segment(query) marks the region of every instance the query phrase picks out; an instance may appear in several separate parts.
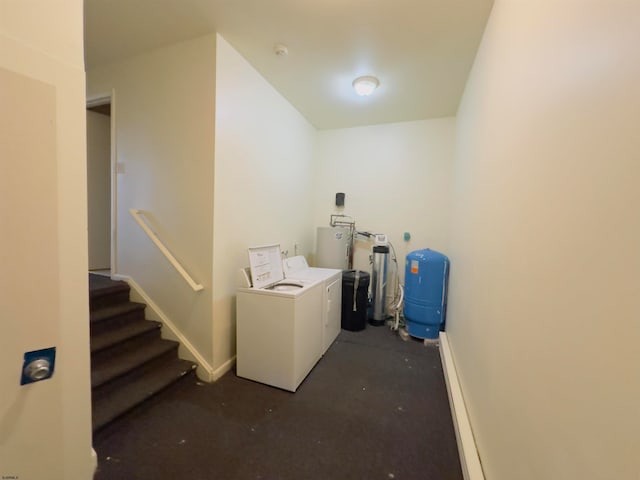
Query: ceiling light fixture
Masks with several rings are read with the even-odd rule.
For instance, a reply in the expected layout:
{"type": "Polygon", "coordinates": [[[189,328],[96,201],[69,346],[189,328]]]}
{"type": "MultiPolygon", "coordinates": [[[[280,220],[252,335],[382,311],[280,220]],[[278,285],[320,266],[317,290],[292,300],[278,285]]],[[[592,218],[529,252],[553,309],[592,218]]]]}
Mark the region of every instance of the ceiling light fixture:
{"type": "Polygon", "coordinates": [[[372,76],[363,76],[355,79],[352,84],[357,94],[361,96],[368,96],[372,94],[375,89],[379,86],[379,81],[376,77],[372,76]]]}

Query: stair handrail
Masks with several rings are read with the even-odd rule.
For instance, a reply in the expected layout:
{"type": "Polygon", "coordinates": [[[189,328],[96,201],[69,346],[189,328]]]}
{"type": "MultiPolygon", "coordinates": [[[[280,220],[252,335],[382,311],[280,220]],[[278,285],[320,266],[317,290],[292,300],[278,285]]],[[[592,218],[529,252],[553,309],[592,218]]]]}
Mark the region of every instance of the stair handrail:
{"type": "Polygon", "coordinates": [[[138,209],[132,208],[128,210],[138,224],[167,259],[194,291],[200,291],[204,289],[203,285],[195,282],[194,280],[179,262],[162,242],[154,231],[147,225],[142,216],[144,212],[138,209]]]}

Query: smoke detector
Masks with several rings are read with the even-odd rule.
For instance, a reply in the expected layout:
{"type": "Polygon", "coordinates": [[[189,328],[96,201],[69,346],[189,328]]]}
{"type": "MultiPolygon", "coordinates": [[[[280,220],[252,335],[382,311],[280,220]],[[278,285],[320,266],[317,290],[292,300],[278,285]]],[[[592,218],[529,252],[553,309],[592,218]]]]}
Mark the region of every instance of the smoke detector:
{"type": "Polygon", "coordinates": [[[286,45],[282,44],[275,44],[274,47],[274,52],[277,56],[282,57],[287,56],[288,54],[288,49],[286,45]]]}

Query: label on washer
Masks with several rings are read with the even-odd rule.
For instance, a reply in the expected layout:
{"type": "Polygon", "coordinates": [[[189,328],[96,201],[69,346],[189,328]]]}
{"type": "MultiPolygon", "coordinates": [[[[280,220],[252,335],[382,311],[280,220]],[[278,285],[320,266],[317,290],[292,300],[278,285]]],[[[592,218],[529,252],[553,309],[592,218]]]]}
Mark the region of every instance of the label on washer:
{"type": "Polygon", "coordinates": [[[335,239],[337,240],[341,240],[343,237],[343,232],[338,232],[336,233],[335,234],[335,239]]]}
{"type": "Polygon", "coordinates": [[[264,288],[268,286],[284,279],[284,274],[282,260],[280,252],[280,246],[277,244],[258,247],[253,247],[249,248],[249,256],[250,266],[253,283],[253,288],[264,288]]]}

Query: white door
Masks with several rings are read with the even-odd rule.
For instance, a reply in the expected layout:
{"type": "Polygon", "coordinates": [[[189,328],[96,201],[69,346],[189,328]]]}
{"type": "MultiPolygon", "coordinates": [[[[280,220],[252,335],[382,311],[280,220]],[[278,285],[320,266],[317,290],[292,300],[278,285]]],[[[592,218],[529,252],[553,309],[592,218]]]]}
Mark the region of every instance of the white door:
{"type": "Polygon", "coordinates": [[[3,7],[0,17],[0,408],[0,478],[64,480],[68,479],[89,480],[92,474],[88,331],[88,293],[86,239],[86,197],[84,93],[84,74],[81,57],[82,29],[82,2],[52,9],[43,2],[27,16],[19,5],[3,7]],[[21,385],[25,353],[56,348],[53,377],[21,385]],[[68,55],[74,49],[65,42],[48,42],[41,36],[59,31],[76,31],[78,44],[77,65],[44,52],[56,45],[60,46],[60,56],[68,55]]]}

